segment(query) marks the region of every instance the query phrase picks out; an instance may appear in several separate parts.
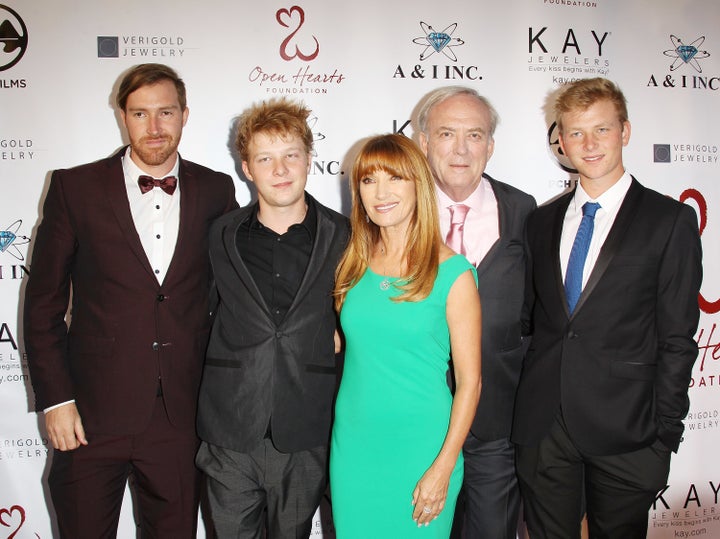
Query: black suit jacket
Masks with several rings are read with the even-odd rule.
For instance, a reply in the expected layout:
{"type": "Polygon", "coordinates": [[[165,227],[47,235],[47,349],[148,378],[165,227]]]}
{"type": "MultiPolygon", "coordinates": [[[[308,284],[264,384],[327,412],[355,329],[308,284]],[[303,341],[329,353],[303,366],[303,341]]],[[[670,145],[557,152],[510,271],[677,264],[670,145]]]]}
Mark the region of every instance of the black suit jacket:
{"type": "Polygon", "coordinates": [[[477,411],[471,429],[476,438],[488,441],[510,437],[515,397],[522,364],[523,352],[521,336],[521,314],[524,294],[526,251],[525,227],[527,217],[536,207],[533,197],[511,186],[484,175],[491,185],[497,201],[499,221],[499,238],[477,267],[478,286],[482,307],[482,389],[477,411]]]}
{"type": "Polygon", "coordinates": [[[526,358],[518,392],[513,438],[519,444],[536,444],[547,434],[556,414],[561,410],[570,436],[579,449],[591,455],[609,455],[633,451],[660,441],[667,447],[677,451],[684,427],[682,421],[688,410],[688,387],[698,347],[693,339],[699,319],[698,295],[702,277],[701,248],[696,215],[692,208],[644,187],[634,178],[572,316],[568,312],[559,263],[559,247],[564,217],[573,192],[533,212],[528,222],[531,269],[527,297],[528,328],[532,330],[532,342],[526,358]]]}
{"type": "Polygon", "coordinates": [[[309,261],[299,289],[283,321],[278,326],[237,249],[236,235],[240,224],[252,215],[254,206],[247,206],[220,218],[213,224],[210,234],[210,253],[219,301],[208,348],[200,394],[198,417],[198,430],[201,438],[209,443],[242,452],[249,452],[263,439],[269,425],[275,447],[282,452],[293,452],[328,444],[337,370],[333,335],[338,323],[333,304],[334,273],[349,236],[349,221],[340,214],[321,205],[308,195],[308,203],[315,205],[317,217],[315,240],[309,261]]]}
{"type": "Polygon", "coordinates": [[[108,159],[70,169],[54,171],[44,205],[43,218],[36,235],[24,308],[24,336],[33,386],[39,410],[75,398],[86,432],[122,435],[140,432],[149,424],[161,378],[168,418],[176,426],[192,429],[205,347],[210,326],[208,305],[209,271],[206,234],[212,220],[237,206],[231,177],[182,159],[178,168],[181,199],[178,237],[171,263],[162,284],[156,280],[131,216],[122,165],[125,148],[108,159]],[[72,321],[68,330],[65,320],[72,285],[72,321]]]}

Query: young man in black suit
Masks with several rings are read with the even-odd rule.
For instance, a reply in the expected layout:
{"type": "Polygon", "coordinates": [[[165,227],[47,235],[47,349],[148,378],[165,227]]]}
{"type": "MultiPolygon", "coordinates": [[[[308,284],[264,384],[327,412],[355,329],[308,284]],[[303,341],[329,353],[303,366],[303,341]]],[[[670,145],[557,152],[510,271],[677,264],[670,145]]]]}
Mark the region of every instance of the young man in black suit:
{"type": "Polygon", "coordinates": [[[631,137],[624,94],[610,81],[597,77],[572,83],[561,92],[555,106],[561,147],[580,175],[576,190],[535,211],[527,222],[531,269],[526,294],[526,329],[532,333],[532,342],[524,364],[515,412],[513,440],[518,443],[518,469],[529,532],[534,539],[580,537],[580,522],[586,509],[590,537],[637,539],[646,537],[648,512],[657,492],[667,484],[671,451],[677,451],[684,429],[682,421],[688,410],[688,387],[698,348],[693,338],[699,321],[698,295],[702,277],[701,248],[697,218],[692,208],[642,186],[623,167],[622,152],[631,137]]]}

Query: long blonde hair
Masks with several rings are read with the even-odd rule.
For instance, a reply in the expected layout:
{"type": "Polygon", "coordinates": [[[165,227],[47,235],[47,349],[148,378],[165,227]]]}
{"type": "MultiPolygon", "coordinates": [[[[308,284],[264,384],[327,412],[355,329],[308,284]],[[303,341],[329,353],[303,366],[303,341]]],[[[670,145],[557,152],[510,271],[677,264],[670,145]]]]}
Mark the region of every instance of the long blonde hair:
{"type": "Polygon", "coordinates": [[[381,171],[415,183],[417,203],[410,222],[404,256],[407,264],[407,275],[394,285],[403,292],[392,299],[396,301],[418,301],[427,297],[432,290],[438,270],[441,239],[433,176],[425,156],[412,140],[402,135],[387,134],[371,138],[363,146],[353,165],[350,182],[352,201],[352,208],[350,218],[352,230],[350,240],[336,271],[335,306],[339,313],[349,290],[360,280],[368,267],[372,252],[380,237],[380,228],[368,219],[360,197],[359,188],[361,180],[370,174],[381,171]]]}

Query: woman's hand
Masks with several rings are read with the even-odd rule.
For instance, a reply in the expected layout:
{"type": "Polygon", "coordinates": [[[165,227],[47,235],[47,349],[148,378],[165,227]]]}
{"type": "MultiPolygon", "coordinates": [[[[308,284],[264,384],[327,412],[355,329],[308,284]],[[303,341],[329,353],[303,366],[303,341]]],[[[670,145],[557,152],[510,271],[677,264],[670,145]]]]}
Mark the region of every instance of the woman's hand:
{"type": "Polygon", "coordinates": [[[433,464],[423,475],[417,484],[413,492],[412,503],[414,507],[412,517],[418,526],[427,525],[438,516],[444,507],[447,496],[450,475],[452,468],[447,472],[442,471],[437,464],[433,464]]]}

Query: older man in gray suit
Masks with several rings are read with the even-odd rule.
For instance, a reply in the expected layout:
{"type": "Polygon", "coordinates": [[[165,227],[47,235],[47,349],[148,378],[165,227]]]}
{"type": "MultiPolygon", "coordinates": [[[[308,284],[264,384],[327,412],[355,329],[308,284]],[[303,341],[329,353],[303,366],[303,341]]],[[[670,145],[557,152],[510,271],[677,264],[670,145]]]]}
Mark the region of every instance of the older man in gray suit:
{"type": "Polygon", "coordinates": [[[514,450],[510,440],[514,401],[522,362],[521,317],[525,272],[525,220],[536,205],[531,196],[486,174],[485,168],[494,150],[494,133],[499,116],[489,102],[474,90],[466,87],[453,86],[437,89],[426,96],[419,109],[420,144],[429,160],[436,182],[442,234],[449,246],[466,257],[476,266],[483,313],[482,322],[482,391],[478,408],[472,427],[464,446],[465,480],[458,507],[453,535],[472,538],[515,539],[520,501],[515,473],[514,450]]]}

